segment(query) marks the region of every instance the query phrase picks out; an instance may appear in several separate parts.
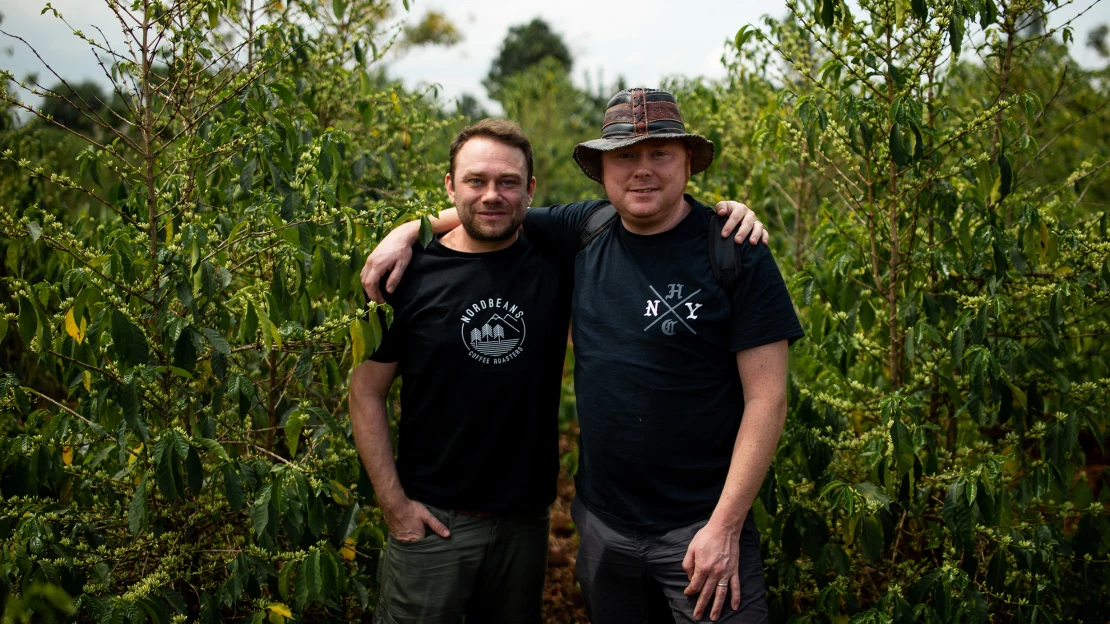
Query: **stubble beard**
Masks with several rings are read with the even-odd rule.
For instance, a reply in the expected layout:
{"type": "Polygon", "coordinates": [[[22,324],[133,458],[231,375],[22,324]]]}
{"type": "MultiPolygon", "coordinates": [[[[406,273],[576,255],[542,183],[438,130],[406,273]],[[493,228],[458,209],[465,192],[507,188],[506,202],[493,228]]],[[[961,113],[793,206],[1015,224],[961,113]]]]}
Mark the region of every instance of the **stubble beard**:
{"type": "Polygon", "coordinates": [[[509,205],[512,217],[508,225],[500,229],[483,228],[479,223],[473,207],[458,211],[461,224],[469,237],[478,241],[495,243],[502,242],[512,237],[517,231],[523,221],[523,216],[517,216],[523,212],[516,207],[509,205]]]}

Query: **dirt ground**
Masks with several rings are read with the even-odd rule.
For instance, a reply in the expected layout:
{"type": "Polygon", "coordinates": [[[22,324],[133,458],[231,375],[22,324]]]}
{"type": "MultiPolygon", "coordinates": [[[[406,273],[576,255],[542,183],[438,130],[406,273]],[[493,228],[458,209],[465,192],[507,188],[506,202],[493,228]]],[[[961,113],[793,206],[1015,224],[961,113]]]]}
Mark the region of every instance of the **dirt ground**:
{"type": "MultiPolygon", "coordinates": [[[[558,488],[558,496],[551,509],[551,528],[547,577],[544,592],[544,622],[548,624],[570,624],[587,623],[582,597],[575,575],[575,561],[578,545],[578,537],[571,520],[570,507],[574,494],[573,478],[567,477],[564,466],[561,470],[558,488]]],[[[575,433],[560,435],[560,454],[566,454],[574,443],[575,433]]]]}

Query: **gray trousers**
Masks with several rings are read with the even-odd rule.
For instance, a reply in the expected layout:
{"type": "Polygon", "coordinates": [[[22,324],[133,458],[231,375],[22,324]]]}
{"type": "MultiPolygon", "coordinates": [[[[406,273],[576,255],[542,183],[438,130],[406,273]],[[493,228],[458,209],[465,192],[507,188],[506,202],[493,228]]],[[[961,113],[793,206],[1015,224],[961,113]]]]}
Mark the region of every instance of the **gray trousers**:
{"type": "Polygon", "coordinates": [[[545,581],[550,515],[547,509],[535,513],[487,516],[444,510],[428,506],[429,511],[447,526],[452,535],[445,539],[430,531],[419,541],[405,543],[389,538],[379,565],[380,599],[373,615],[377,624],[413,624],[417,623],[460,624],[465,616],[467,623],[538,624],[541,620],[543,586],[545,581]]]}
{"type": "MultiPolygon", "coordinates": [[[[674,623],[694,623],[693,613],[698,597],[683,595],[690,580],[681,566],[691,540],[708,520],[663,533],[648,533],[623,531],[607,525],[576,498],[572,505],[572,515],[581,538],[576,565],[577,576],[583,592],[587,614],[593,624],[674,623]]],[[[742,529],[740,540],[739,572],[741,589],[740,609],[733,611],[730,603],[725,605],[718,622],[737,623],[764,623],[768,621],[768,608],[759,543],[759,535],[750,513],[742,529]]],[[[706,608],[703,621],[708,621],[711,608],[706,608]]]]}

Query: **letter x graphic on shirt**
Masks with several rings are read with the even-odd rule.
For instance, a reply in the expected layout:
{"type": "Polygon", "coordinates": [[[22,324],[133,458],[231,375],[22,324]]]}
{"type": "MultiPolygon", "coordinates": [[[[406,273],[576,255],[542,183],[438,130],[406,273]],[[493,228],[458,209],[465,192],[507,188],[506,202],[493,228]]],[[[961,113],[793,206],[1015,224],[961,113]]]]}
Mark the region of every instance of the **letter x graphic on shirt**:
{"type": "Polygon", "coordinates": [[[701,292],[700,288],[686,297],[673,306],[667,303],[666,299],[662,297],[654,287],[649,285],[649,287],[656,296],[660,299],[663,306],[667,307],[667,310],[662,314],[656,317],[654,321],[647,326],[644,331],[647,331],[662,319],[669,314],[673,314],[678,321],[682,323],[689,330],[696,335],[696,331],[684,320],[676,309],[701,292]]]}

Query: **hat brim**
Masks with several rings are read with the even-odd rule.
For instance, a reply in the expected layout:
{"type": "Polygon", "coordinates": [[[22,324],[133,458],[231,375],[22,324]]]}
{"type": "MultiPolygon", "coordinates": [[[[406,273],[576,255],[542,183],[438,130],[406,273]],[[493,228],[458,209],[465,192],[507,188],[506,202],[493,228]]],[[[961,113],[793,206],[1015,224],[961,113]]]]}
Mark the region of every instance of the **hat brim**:
{"type": "Polygon", "coordinates": [[[675,133],[673,134],[649,134],[625,138],[602,138],[581,143],[576,146],[573,155],[580,168],[586,176],[598,182],[602,182],[601,153],[627,147],[645,140],[656,139],[683,139],[691,149],[691,176],[706,170],[711,165],[714,158],[714,146],[712,142],[700,135],[688,133],[675,133]]]}

